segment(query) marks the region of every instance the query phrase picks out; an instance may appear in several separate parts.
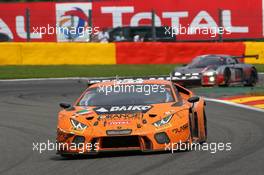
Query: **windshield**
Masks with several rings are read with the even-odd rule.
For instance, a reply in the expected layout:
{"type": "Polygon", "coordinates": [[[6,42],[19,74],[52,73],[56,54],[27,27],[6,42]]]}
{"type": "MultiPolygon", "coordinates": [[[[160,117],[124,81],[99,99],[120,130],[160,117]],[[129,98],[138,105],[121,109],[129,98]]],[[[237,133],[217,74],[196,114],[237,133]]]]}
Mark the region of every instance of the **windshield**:
{"type": "Polygon", "coordinates": [[[144,84],[138,85],[133,84],[129,85],[124,85],[119,87],[119,89],[113,86],[108,86],[103,89],[102,87],[88,89],[81,99],[78,103],[77,105],[82,106],[88,106],[119,105],[152,104],[163,103],[174,102],[175,100],[173,94],[169,85],[164,85],[144,84]]]}
{"type": "Polygon", "coordinates": [[[225,63],[225,59],[221,57],[215,57],[211,56],[213,57],[198,57],[193,60],[188,66],[188,68],[204,68],[208,66],[217,66],[224,65],[225,63]]]}

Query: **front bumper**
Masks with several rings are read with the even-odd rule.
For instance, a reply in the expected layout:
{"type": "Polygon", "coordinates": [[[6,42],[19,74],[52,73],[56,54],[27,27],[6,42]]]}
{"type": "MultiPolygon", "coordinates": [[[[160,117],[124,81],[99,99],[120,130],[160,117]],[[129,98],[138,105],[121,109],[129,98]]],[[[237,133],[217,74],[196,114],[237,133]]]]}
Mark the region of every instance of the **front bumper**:
{"type": "Polygon", "coordinates": [[[189,73],[188,74],[184,74],[177,76],[176,75],[172,76],[172,80],[183,86],[200,86],[203,84],[201,84],[202,82],[201,75],[198,73],[193,74],[189,73]]]}
{"type": "Polygon", "coordinates": [[[144,152],[157,151],[161,151],[161,150],[165,151],[166,145],[172,143],[185,142],[189,140],[189,130],[187,129],[179,133],[174,133],[175,127],[169,125],[162,129],[158,129],[152,132],[145,133],[139,134],[124,135],[104,136],[88,136],[75,134],[66,132],[62,130],[58,129],[57,144],[57,154],[95,154],[100,152],[117,151],[140,151],[144,152]],[[84,137],[84,140],[81,142],[75,142],[80,137],[84,137]]]}
{"type": "Polygon", "coordinates": [[[176,81],[176,82],[182,86],[187,87],[201,86],[202,84],[201,79],[192,80],[188,80],[180,79],[176,81]]]}

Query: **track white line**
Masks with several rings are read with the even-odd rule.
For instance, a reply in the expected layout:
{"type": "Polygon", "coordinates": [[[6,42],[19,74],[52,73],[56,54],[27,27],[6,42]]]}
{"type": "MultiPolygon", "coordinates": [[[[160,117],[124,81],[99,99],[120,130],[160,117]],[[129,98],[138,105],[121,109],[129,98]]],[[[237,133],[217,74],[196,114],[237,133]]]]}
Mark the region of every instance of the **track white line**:
{"type": "Polygon", "coordinates": [[[264,109],[257,108],[245,105],[232,102],[223,100],[209,98],[205,98],[206,102],[207,101],[215,102],[225,104],[232,106],[238,107],[251,110],[260,112],[264,112],[264,109]]]}
{"type": "MultiPolygon", "coordinates": [[[[65,77],[63,78],[38,78],[22,79],[0,79],[0,82],[18,82],[22,81],[20,82],[31,81],[47,81],[51,80],[51,81],[55,80],[53,81],[58,80],[86,80],[90,78],[95,78],[93,77],[65,77]]],[[[262,73],[257,73],[260,75],[264,75],[264,72],[260,72],[262,73]]],[[[96,77],[99,78],[109,78],[107,77],[96,77]]]]}

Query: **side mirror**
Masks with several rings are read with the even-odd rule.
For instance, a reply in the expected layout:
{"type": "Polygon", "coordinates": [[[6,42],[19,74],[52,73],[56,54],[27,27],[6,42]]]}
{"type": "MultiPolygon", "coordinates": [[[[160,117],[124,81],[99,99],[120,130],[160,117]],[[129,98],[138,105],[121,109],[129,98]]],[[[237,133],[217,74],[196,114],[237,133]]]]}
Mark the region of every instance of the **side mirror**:
{"type": "Polygon", "coordinates": [[[188,100],[188,102],[193,103],[197,102],[201,99],[197,96],[192,96],[194,97],[190,97],[188,100]]]}
{"type": "Polygon", "coordinates": [[[71,107],[71,104],[65,103],[60,103],[59,106],[64,109],[67,109],[71,107]]]}

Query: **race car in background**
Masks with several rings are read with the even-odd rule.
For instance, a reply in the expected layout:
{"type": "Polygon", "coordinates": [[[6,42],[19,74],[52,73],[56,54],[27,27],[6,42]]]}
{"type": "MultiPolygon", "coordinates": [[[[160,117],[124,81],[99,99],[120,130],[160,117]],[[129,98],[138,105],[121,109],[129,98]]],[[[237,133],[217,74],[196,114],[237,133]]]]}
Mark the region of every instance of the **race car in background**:
{"type": "Polygon", "coordinates": [[[84,154],[92,154],[107,151],[126,151],[130,150],[147,151],[165,151],[169,144],[174,144],[183,143],[187,144],[194,143],[198,144],[206,141],[207,137],[207,130],[205,110],[205,103],[203,98],[195,96],[191,91],[183,87],[172,81],[162,80],[131,80],[127,81],[119,79],[115,81],[106,81],[102,80],[96,81],[90,81],[89,86],[76,102],[72,105],[63,103],[59,104],[62,108],[58,115],[57,136],[57,143],[60,145],[57,153],[63,156],[68,156],[84,154]],[[146,94],[145,90],[155,86],[156,90],[146,94]],[[129,92],[124,90],[120,91],[121,86],[130,88],[129,92]],[[143,87],[144,90],[130,90],[134,87],[143,87]],[[71,147],[72,143],[74,145],[81,145],[81,147],[71,147]],[[119,87],[119,91],[112,89],[117,88],[117,84],[119,87]],[[104,91],[103,87],[107,87],[108,91],[104,91]],[[88,144],[91,147],[83,146],[88,144]]]}
{"type": "Polygon", "coordinates": [[[250,57],[258,59],[258,55],[249,55],[235,56],[215,54],[210,55],[205,55],[199,56],[193,59],[191,63],[183,67],[179,67],[174,69],[171,74],[180,82],[184,82],[181,84],[187,84],[209,86],[217,85],[222,86],[228,86],[231,84],[242,84],[246,86],[253,86],[257,83],[258,79],[258,74],[256,68],[252,65],[243,63],[238,60],[246,57],[250,57]]]}

